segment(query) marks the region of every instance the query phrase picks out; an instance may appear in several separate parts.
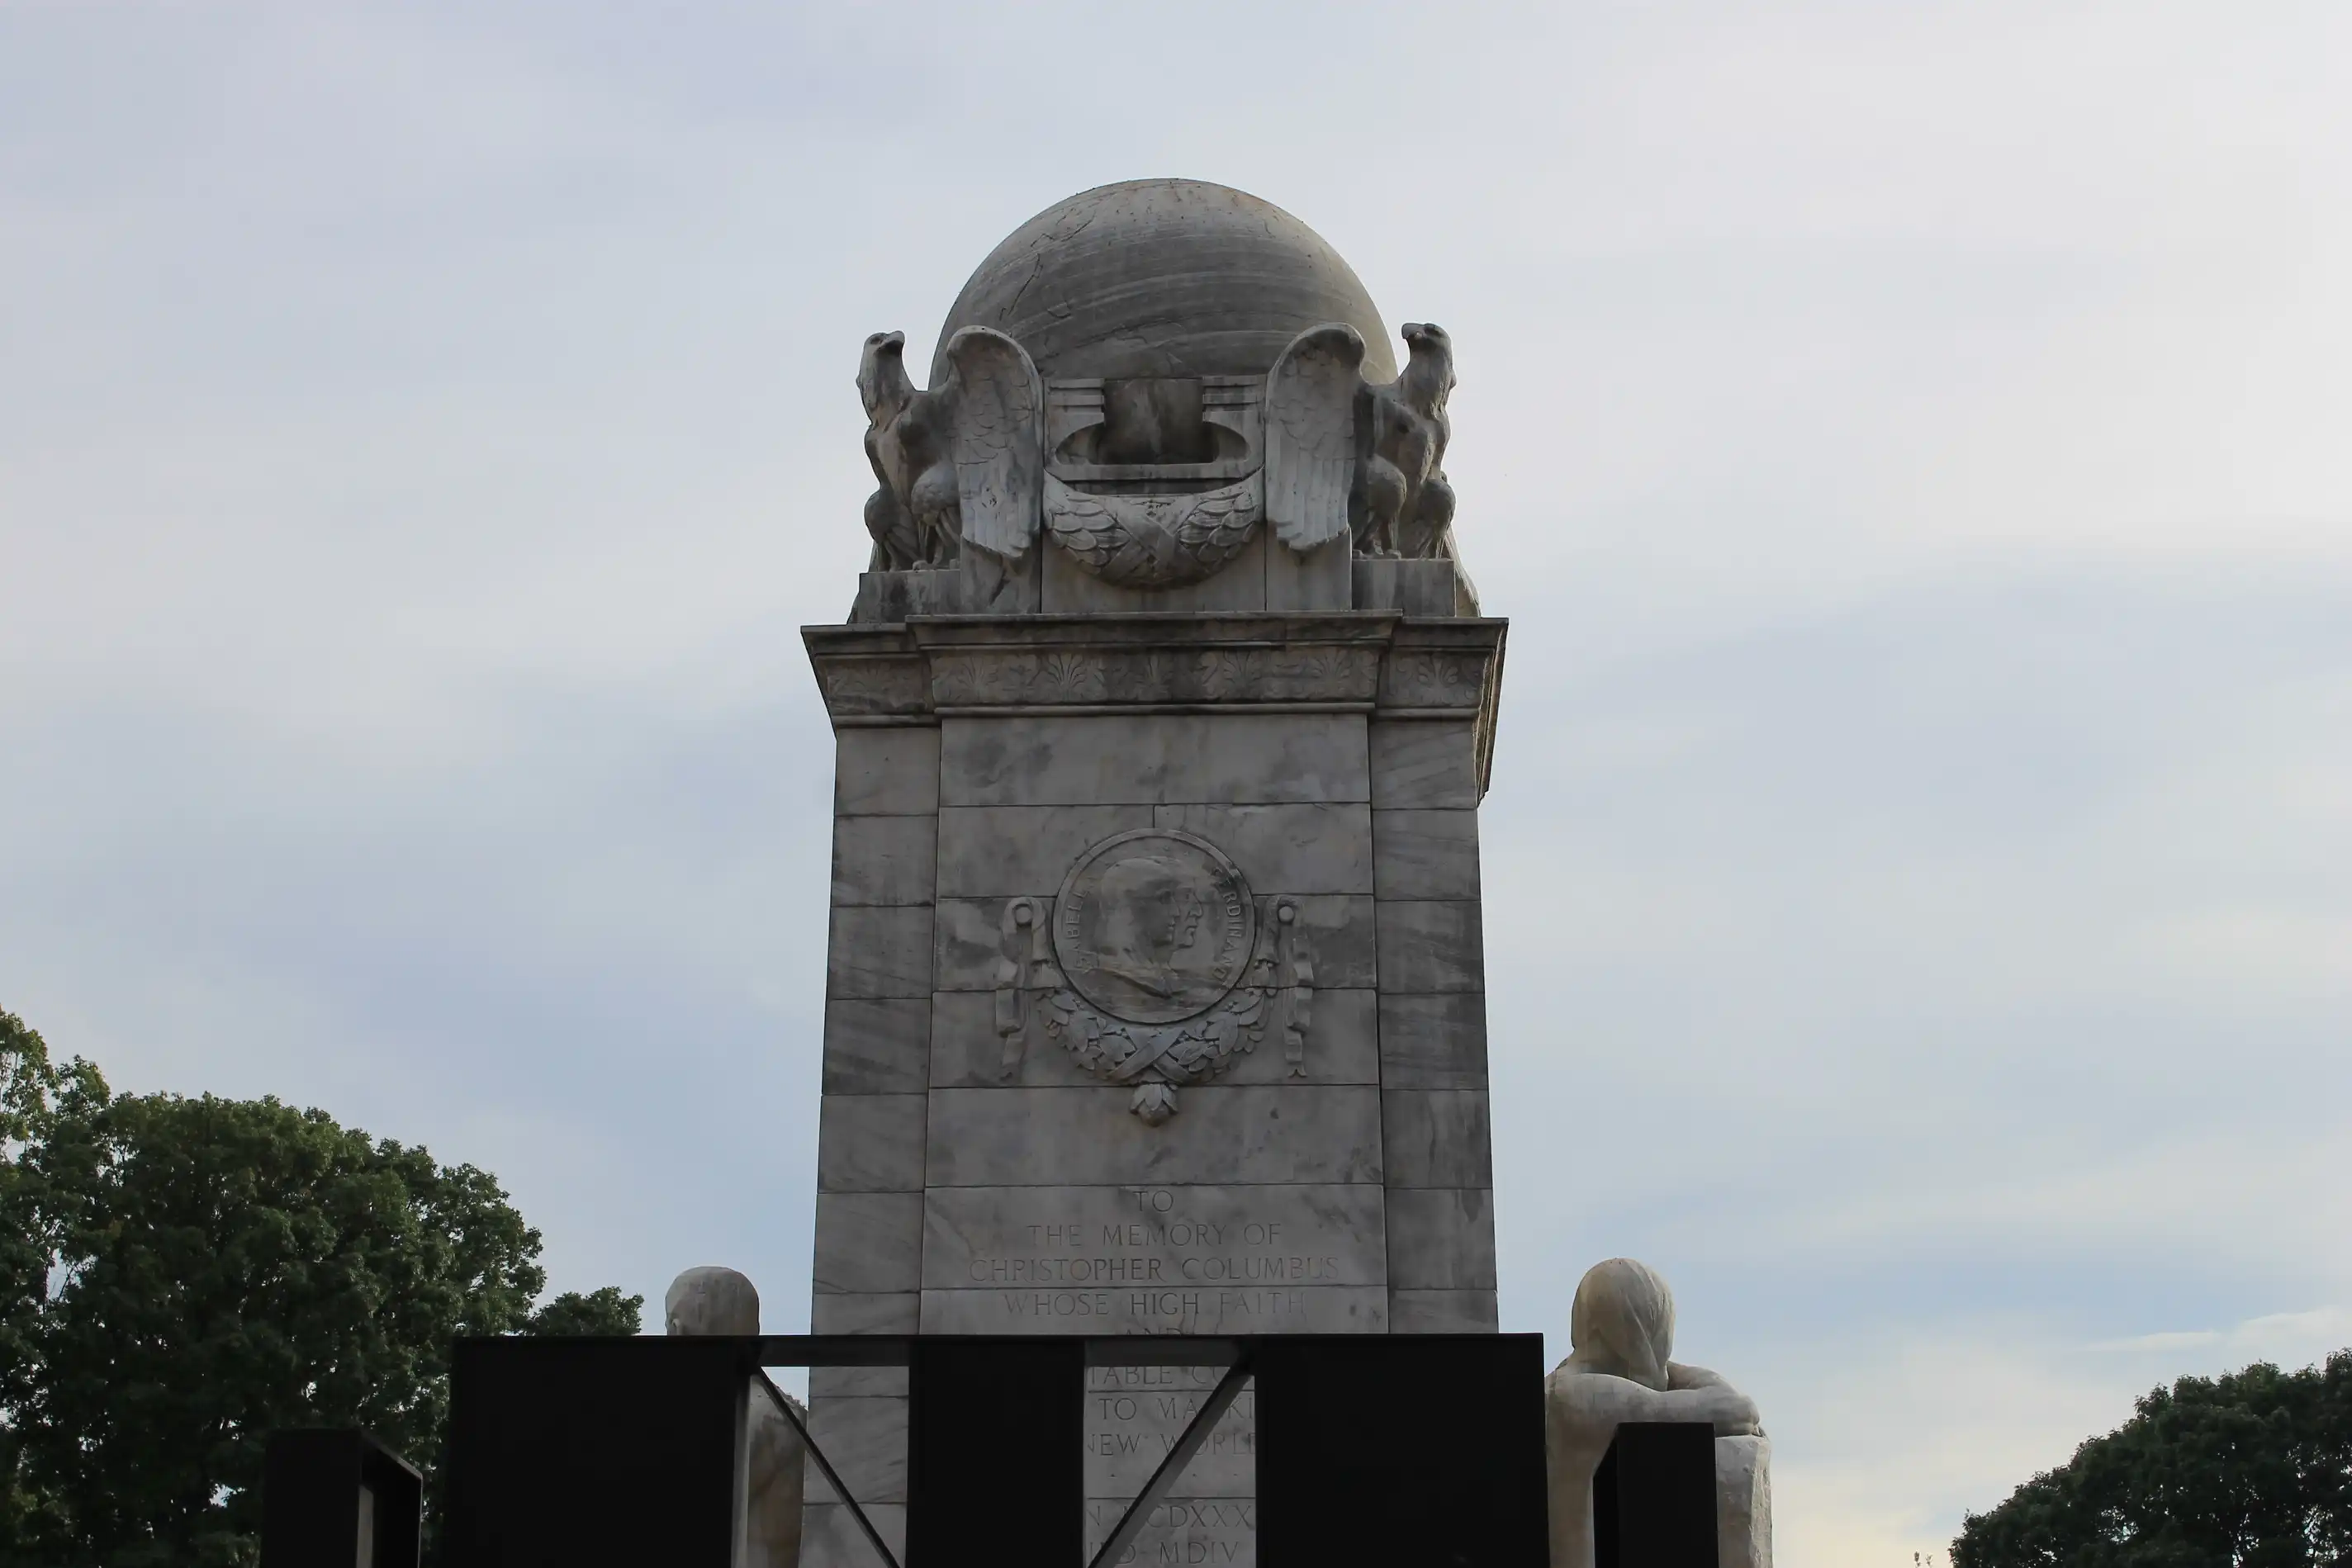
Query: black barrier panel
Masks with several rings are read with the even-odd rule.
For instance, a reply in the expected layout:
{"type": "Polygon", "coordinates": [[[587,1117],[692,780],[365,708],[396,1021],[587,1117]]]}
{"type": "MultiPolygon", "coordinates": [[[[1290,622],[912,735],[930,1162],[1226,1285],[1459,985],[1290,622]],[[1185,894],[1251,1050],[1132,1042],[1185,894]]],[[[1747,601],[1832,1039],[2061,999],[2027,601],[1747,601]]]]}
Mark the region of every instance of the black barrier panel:
{"type": "Polygon", "coordinates": [[[918,1339],[912,1345],[909,1412],[907,1568],[1081,1568],[1083,1564],[1085,1341],[1074,1339],[956,1337],[918,1339]]]}
{"type": "Polygon", "coordinates": [[[1258,1568],[1325,1568],[1336,1563],[1375,1568],[1546,1568],[1548,1550],[1543,1443],[1543,1358],[1540,1334],[1274,1336],[1255,1342],[1258,1568]]]}
{"type": "Polygon", "coordinates": [[[355,1429],[287,1429],[270,1433],[265,1453],[261,1568],[416,1568],[420,1552],[421,1483],[417,1471],[369,1436],[355,1429]]]}
{"type": "Polygon", "coordinates": [[[454,1360],[448,1448],[448,1563],[457,1568],[732,1568],[738,1442],[753,1360],[751,1342],[729,1339],[562,1337],[458,1341],[454,1360]]]}
{"type": "Polygon", "coordinates": [[[1594,1477],[1593,1514],[1596,1568],[1718,1568],[1713,1427],[1707,1423],[1622,1423],[1594,1477]]]}

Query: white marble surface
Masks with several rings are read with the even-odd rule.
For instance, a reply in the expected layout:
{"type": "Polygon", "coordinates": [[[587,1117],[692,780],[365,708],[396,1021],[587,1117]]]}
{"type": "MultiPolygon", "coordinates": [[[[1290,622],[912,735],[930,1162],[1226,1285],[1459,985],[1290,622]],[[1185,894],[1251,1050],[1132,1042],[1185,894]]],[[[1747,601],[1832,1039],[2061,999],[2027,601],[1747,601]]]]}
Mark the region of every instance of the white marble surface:
{"type": "MultiPolygon", "coordinates": [[[[841,729],[813,1328],[819,1333],[1491,1332],[1496,1326],[1480,894],[1476,714],[1400,720],[1306,704],[1463,705],[1458,656],[1407,626],[1376,681],[1360,649],[1394,622],[929,622],[899,633],[812,637],[846,660],[828,699],[853,716],[948,707],[934,727],[841,729]],[[1207,1082],[1183,1083],[1176,1115],[1154,1127],[1129,1113],[1130,1088],[1093,1078],[1061,1040],[1030,1030],[1008,1069],[999,1028],[1008,899],[1038,899],[1046,926],[1071,866],[1103,839],[1144,829],[1196,834],[1234,862],[1267,921],[1276,898],[1290,899],[1313,992],[1301,1073],[1292,1074],[1276,1030],[1207,1082]],[[1133,1208],[1141,1194],[1194,1229],[1176,1231],[1133,1208]]],[[[1160,1509],[1127,1561],[1133,1568],[1255,1563],[1254,1418],[1244,1399],[1160,1509]]],[[[1167,1396],[1205,1397],[1214,1370],[1096,1369],[1140,1381],[1088,1412],[1087,1531],[1097,1543],[1182,1423],[1167,1396]]],[[[819,1420],[840,1439],[887,1531],[902,1532],[904,1372],[842,1368],[811,1375],[819,1420]]],[[[867,1567],[840,1508],[816,1501],[806,1521],[810,1568],[867,1567]]],[[[1342,552],[1283,589],[1347,600],[1349,564],[1342,552]]],[[[1092,578],[1042,589],[1095,604],[1106,589],[1092,578]]],[[[1239,562],[1218,592],[1253,598],[1239,562]]]]}
{"type": "Polygon", "coordinates": [[[887,1293],[920,1288],[924,1194],[916,1190],[875,1192],[819,1192],[814,1273],[815,1290],[821,1293],[887,1293]]]}
{"type": "Polygon", "coordinates": [[[927,998],[931,994],[932,910],[925,906],[862,907],[834,908],[830,916],[827,963],[827,996],[856,998],[927,998]]]}
{"type": "Polygon", "coordinates": [[[1381,994],[1378,1001],[1381,1083],[1389,1090],[1485,1090],[1489,1086],[1484,993],[1381,994]]]}
{"type": "Polygon", "coordinates": [[[1370,810],[1363,803],[1343,802],[1310,804],[1165,804],[1155,807],[1153,826],[1194,833],[1222,847],[1239,866],[1254,892],[1262,894],[1369,894],[1373,892],[1370,810]]]}
{"type": "Polygon", "coordinates": [[[1391,1187],[1387,1196],[1389,1278],[1397,1289],[1458,1290],[1493,1290],[1496,1286],[1492,1196],[1487,1188],[1427,1188],[1391,1187]]]}
{"type": "Polygon", "coordinates": [[[1052,896],[1057,893],[1072,864],[1090,847],[1116,834],[1153,826],[1153,806],[1137,803],[1108,806],[1033,805],[942,808],[940,818],[938,892],[941,897],[1052,896]]]}
{"type": "Polygon", "coordinates": [[[921,1332],[928,1333],[1056,1334],[1252,1334],[1297,1333],[1387,1333],[1391,1295],[1386,1287],[1268,1286],[1242,1284],[1229,1287],[1069,1287],[1019,1290],[925,1290],[921,1301],[921,1332]]]}
{"type": "Polygon", "coordinates": [[[823,1049],[823,1092],[828,1095],[922,1092],[929,1081],[933,1003],[929,997],[859,998],[835,997],[825,1002],[823,1049]]]}
{"type": "Polygon", "coordinates": [[[935,815],[844,816],[835,819],[831,899],[835,905],[929,905],[934,897],[938,821],[935,815]]]}
{"type": "Polygon", "coordinates": [[[1749,1437],[1720,1437],[1716,1441],[1716,1469],[1718,1503],[1718,1568],[1770,1568],[1772,1558],[1772,1530],[1769,1441],[1760,1435],[1749,1437]]]}
{"type": "Polygon", "coordinates": [[[1376,911],[1380,968],[1384,988],[1405,993],[1484,992],[1483,936],[1480,904],[1475,900],[1381,900],[1376,911]]]}
{"type": "Polygon", "coordinates": [[[819,1292],[814,1293],[812,1303],[811,1332],[817,1334],[911,1334],[919,1331],[920,1301],[918,1292],[819,1292]]]}
{"type": "Polygon", "coordinates": [[[1630,1259],[1611,1259],[1592,1267],[1580,1281],[1570,1309],[1572,1352],[1547,1378],[1545,1402],[1551,1568],[1595,1568],[1591,1481],[1621,1424],[1628,1422],[1705,1423],[1713,1427],[1717,1438],[1716,1464],[1717,1537],[1725,1568],[1771,1568],[1769,1455],[1757,1406],[1716,1372],[1672,1360],[1675,1315],[1672,1293],[1657,1272],[1630,1259]]]}
{"type": "Polygon", "coordinates": [[[836,733],[835,815],[929,813],[938,810],[940,729],[936,726],[906,727],[845,729],[836,733]]]}
{"type": "MultiPolygon", "coordinates": [[[[933,1088],[1082,1087],[1100,1082],[1079,1065],[1065,1045],[1042,1032],[1027,1040],[1009,1073],[1003,1069],[1003,1039],[996,1031],[995,997],[987,990],[936,993],[929,1063],[933,1088]]],[[[1334,990],[1317,988],[1312,1040],[1302,1060],[1303,1074],[1293,1076],[1278,1040],[1268,1038],[1252,1051],[1232,1058],[1214,1082],[1232,1085],[1335,1084],[1375,1086],[1382,1080],[1377,992],[1367,988],[1334,990]]]]}
{"type": "Polygon", "coordinates": [[[1450,1291],[1391,1289],[1390,1332],[1402,1333],[1455,1333],[1496,1332],[1498,1327],[1498,1301],[1493,1289],[1450,1291]]]}
{"type": "MultiPolygon", "coordinates": [[[[810,1419],[810,1433],[852,1495],[861,1505],[881,1502],[902,1503],[906,1500],[908,1403],[902,1396],[837,1396],[815,1401],[810,1419]]],[[[838,1501],[838,1495],[811,1465],[807,1493],[810,1502],[838,1501]]]]}
{"type": "Polygon", "coordinates": [[[820,1103],[818,1179],[819,1192],[917,1192],[923,1186],[927,1100],[924,1094],[827,1095],[820,1103]]]}
{"type": "Polygon", "coordinates": [[[1370,800],[1364,716],[1357,714],[1114,715],[1076,716],[1040,716],[1019,720],[949,718],[940,727],[944,804],[950,806],[1222,803],[1317,803],[1370,800]]]}
{"type": "Polygon", "coordinates": [[[1383,1189],[1363,1185],[933,1188],[925,1197],[924,1331],[1020,1333],[1069,1332],[1076,1322],[1097,1333],[1357,1332],[1379,1327],[1386,1318],[1383,1189]]]}
{"type": "Polygon", "coordinates": [[[1478,899],[1481,889],[1476,812],[1459,810],[1378,810],[1372,815],[1375,852],[1375,891],[1380,899],[1478,899]]]}
{"type": "Polygon", "coordinates": [[[1480,800],[1474,722],[1467,719],[1384,721],[1375,718],[1368,732],[1372,804],[1378,809],[1475,809],[1480,800]]]}
{"type": "MultiPolygon", "coordinates": [[[[1211,1084],[1184,1089],[1179,1127],[1152,1128],[1128,1113],[1129,1092],[1117,1086],[1056,1089],[935,1089],[929,1095],[928,1178],[932,1186],[1080,1186],[1376,1182],[1381,1178],[1381,1092],[1367,1085],[1277,1086],[1211,1084]]],[[[1450,1179],[1423,1185],[1465,1185],[1450,1179]]]]}
{"type": "Polygon", "coordinates": [[[1492,1187],[1488,1094],[1481,1090],[1384,1090],[1381,1096],[1383,1125],[1382,1148],[1389,1184],[1393,1187],[1492,1187]]]}

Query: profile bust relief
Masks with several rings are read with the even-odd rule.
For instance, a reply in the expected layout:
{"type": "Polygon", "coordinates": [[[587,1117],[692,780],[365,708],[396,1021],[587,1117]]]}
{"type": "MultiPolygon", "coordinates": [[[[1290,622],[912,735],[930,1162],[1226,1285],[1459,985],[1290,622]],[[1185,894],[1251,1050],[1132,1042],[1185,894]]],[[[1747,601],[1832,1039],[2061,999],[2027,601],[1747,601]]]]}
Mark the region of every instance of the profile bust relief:
{"type": "Polygon", "coordinates": [[[1238,871],[1220,850],[1204,841],[1172,831],[1144,831],[1108,840],[1079,859],[1067,876],[1056,906],[1055,946],[1069,981],[1078,993],[1114,1019],[1147,1024],[1171,1022],[1195,1014],[1222,998],[1240,979],[1253,944],[1255,908],[1238,871]]]}
{"type": "Polygon", "coordinates": [[[1178,1111],[1177,1088],[1213,1078],[1269,1038],[1279,1043],[1286,1078],[1306,1075],[1305,1043],[1312,1015],[1314,961],[1294,896],[1272,897],[1261,922],[1258,904],[1232,859],[1208,840],[1175,830],[1138,830],[1108,837],[1078,856],[1047,913],[1044,899],[1016,896],[1002,907],[995,1027],[1003,1040],[1000,1076],[1017,1074],[1033,1037],[1059,1043],[1091,1075],[1130,1089],[1129,1110],[1150,1126],[1164,1124],[1178,1111]]]}
{"type": "Polygon", "coordinates": [[[1139,855],[1117,862],[1102,873],[1098,908],[1102,915],[1094,968],[1164,1000],[1175,997],[1187,982],[1180,963],[1194,946],[1207,906],[1203,889],[1181,869],[1159,855],[1139,855]]]}

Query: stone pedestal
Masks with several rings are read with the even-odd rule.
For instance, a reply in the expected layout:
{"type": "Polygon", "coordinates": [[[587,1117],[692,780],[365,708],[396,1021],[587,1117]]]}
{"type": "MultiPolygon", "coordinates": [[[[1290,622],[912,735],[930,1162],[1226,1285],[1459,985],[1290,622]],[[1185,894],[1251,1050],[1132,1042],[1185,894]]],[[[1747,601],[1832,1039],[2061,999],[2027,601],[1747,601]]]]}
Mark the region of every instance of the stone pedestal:
{"type": "MultiPolygon", "coordinates": [[[[815,1333],[1157,1333],[1492,1331],[1496,1310],[1476,814],[1487,771],[1505,629],[1501,621],[1349,611],[939,617],[805,630],[839,747],[813,1319],[815,1333]],[[1165,1050],[1149,1072],[1112,1058],[1165,1050]]],[[[1089,1390],[1090,1535],[1101,1539],[1214,1380],[1204,1370],[1100,1370],[1089,1390]]],[[[1246,1396],[1139,1544],[1137,1562],[1248,1563],[1254,1526],[1246,1396]]],[[[903,1374],[819,1371],[812,1376],[814,1432],[887,1531],[903,1521],[903,1374]]],[[[804,1562],[850,1563],[864,1550],[813,1477],[804,1562]]]]}

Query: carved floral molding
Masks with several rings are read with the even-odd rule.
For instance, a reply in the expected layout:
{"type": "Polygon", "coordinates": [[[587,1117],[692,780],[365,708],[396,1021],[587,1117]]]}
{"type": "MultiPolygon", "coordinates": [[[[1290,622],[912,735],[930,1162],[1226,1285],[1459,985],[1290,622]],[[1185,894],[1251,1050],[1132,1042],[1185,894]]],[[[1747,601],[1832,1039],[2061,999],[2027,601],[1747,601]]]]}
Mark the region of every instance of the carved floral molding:
{"type": "Polygon", "coordinates": [[[1235,625],[1225,617],[1158,618],[1147,628],[1125,617],[1035,626],[1026,622],[965,622],[950,618],[909,628],[811,627],[803,632],[831,714],[847,721],[923,720],[944,710],[1214,705],[1334,705],[1481,717],[1491,713],[1501,658],[1503,623],[1471,620],[1405,625],[1393,615],[1354,614],[1235,625]]]}

